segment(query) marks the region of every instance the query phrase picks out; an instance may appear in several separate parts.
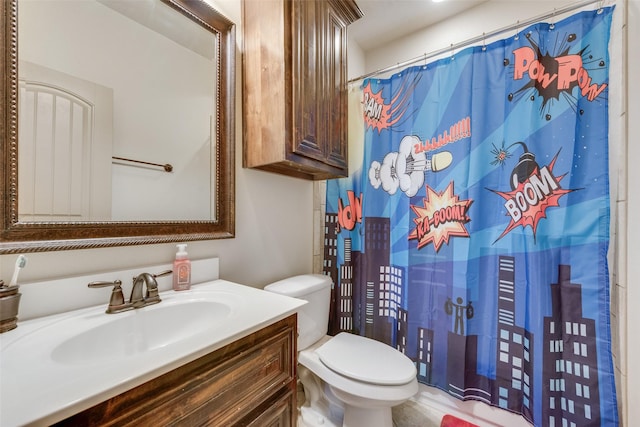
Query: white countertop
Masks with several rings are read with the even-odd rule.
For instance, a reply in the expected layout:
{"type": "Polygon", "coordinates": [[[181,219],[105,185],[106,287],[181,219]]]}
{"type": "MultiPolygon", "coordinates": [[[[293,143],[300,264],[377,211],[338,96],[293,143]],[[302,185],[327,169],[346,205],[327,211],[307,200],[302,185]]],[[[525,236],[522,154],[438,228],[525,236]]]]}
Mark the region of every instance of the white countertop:
{"type": "Polygon", "coordinates": [[[294,313],[305,301],[222,280],[216,280],[194,286],[188,291],[177,292],[169,291],[161,292],[162,303],[117,314],[105,314],[106,303],[100,306],[19,322],[17,328],[0,335],[0,426],[5,427],[28,425],[49,425],[81,411],[185,364],[284,318],[294,313]],[[225,318],[190,336],[128,357],[62,363],[51,357],[52,351],[58,344],[79,334],[90,324],[94,326],[111,321],[119,316],[135,316],[142,310],[150,310],[161,306],[192,301],[217,301],[226,303],[232,310],[225,318]]]}

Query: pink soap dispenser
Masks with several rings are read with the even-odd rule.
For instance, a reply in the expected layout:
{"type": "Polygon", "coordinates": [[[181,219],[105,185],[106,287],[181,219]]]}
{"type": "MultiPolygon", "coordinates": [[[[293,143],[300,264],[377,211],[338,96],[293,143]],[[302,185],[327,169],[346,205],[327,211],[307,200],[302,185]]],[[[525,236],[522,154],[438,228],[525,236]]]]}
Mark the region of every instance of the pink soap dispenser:
{"type": "Polygon", "coordinates": [[[186,251],[186,244],[178,244],[177,246],[178,250],[173,265],[173,289],[176,291],[189,290],[191,285],[191,264],[186,251]]]}

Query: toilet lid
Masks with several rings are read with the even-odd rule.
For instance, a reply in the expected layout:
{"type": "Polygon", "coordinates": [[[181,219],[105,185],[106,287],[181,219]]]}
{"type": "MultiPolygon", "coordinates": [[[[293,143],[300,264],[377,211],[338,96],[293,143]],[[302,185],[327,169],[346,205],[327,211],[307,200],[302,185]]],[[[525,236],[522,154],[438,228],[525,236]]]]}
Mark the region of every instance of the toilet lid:
{"type": "Polygon", "coordinates": [[[322,363],[330,369],[344,376],[364,382],[382,385],[400,385],[408,383],[415,378],[417,372],[413,362],[402,353],[387,345],[369,338],[343,332],[337,335],[318,348],[316,352],[322,363]]]}

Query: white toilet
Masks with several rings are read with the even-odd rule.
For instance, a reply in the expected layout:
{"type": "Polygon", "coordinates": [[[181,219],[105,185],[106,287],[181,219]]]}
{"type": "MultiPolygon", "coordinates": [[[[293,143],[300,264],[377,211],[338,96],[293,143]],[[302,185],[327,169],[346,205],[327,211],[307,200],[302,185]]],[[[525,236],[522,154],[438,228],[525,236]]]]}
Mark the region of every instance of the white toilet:
{"type": "Polygon", "coordinates": [[[327,335],[331,284],[331,277],[324,275],[307,274],[289,278],[267,285],[264,290],[306,300],[308,303],[298,310],[298,374],[305,391],[306,403],[300,408],[299,425],[309,427],[321,426],[370,427],[392,427],[391,408],[406,401],[418,392],[415,366],[409,358],[390,346],[368,338],[348,333],[340,333],[334,337],[327,335]]]}

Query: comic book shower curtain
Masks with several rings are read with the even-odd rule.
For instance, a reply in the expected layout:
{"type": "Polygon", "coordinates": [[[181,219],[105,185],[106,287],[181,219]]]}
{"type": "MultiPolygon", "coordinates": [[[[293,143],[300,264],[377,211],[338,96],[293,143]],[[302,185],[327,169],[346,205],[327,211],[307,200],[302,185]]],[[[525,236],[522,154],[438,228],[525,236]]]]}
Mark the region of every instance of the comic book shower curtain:
{"type": "Polygon", "coordinates": [[[415,362],[419,381],[443,390],[460,399],[473,399],[520,414],[537,426],[612,426],[618,423],[610,338],[607,253],[609,241],[608,125],[608,46],[613,7],[577,13],[557,23],[539,23],[491,44],[471,47],[431,63],[410,67],[386,79],[370,78],[360,84],[364,152],[349,155],[363,158],[360,170],[351,170],[351,177],[327,182],[325,271],[335,282],[331,328],[333,332],[348,331],[371,337],[398,348],[415,362]]]}

